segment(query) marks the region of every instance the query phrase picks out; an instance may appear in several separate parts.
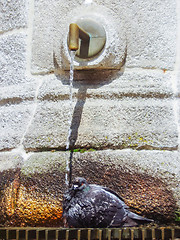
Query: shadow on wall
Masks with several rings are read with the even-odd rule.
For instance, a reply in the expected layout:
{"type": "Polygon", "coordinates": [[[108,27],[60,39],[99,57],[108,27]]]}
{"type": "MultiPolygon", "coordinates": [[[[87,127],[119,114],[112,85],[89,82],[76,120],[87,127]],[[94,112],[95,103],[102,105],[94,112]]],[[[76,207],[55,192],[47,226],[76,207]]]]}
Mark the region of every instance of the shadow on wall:
{"type": "MultiPolygon", "coordinates": [[[[75,88],[79,88],[79,85],[92,89],[95,89],[100,87],[106,84],[108,84],[122,75],[123,75],[125,68],[126,59],[127,55],[127,48],[124,56],[123,61],[119,69],[88,69],[78,70],[74,70],[74,83],[73,87],[75,88]],[[81,81],[80,83],[77,81],[81,81]]],[[[69,79],[69,71],[62,71],[60,67],[56,58],[55,53],[53,53],[53,62],[55,70],[56,76],[64,85],[68,85],[69,84],[67,80],[69,79]]],[[[62,59],[66,58],[65,54],[64,56],[62,49],[61,51],[62,59]]]]}
{"type": "MultiPolygon", "coordinates": [[[[74,75],[73,88],[79,89],[78,90],[77,97],[77,101],[74,109],[72,118],[71,127],[70,145],[70,149],[74,149],[78,135],[78,129],[80,125],[84,105],[86,101],[87,95],[87,90],[90,89],[96,89],[104,85],[109,84],[114,80],[123,75],[124,73],[125,68],[126,54],[125,56],[122,68],[118,70],[107,69],[107,70],[99,70],[94,69],[82,70],[74,70],[74,75]]],[[[69,85],[69,71],[62,71],[58,73],[58,70],[56,74],[57,79],[61,81],[64,85],[69,85]]],[[[53,61],[54,59],[54,65],[56,69],[60,69],[54,53],[53,61]]]]}
{"type": "MultiPolygon", "coordinates": [[[[80,148],[82,146],[77,146],[76,143],[78,136],[78,131],[80,124],[83,111],[83,108],[86,101],[87,95],[87,90],[90,89],[96,89],[104,85],[109,84],[114,80],[123,75],[124,73],[126,58],[126,53],[122,64],[122,68],[118,70],[106,69],[108,70],[98,69],[74,70],[74,75],[73,88],[79,89],[78,90],[77,97],[77,101],[73,112],[71,124],[70,128],[71,130],[71,134],[69,138],[70,143],[69,146],[70,151],[71,149],[69,160],[70,167],[70,171],[69,182],[71,183],[72,166],[73,150],[76,146],[76,148],[80,148]]],[[[69,71],[61,71],[59,69],[59,74],[58,72],[59,66],[54,52],[53,57],[53,59],[54,65],[57,70],[56,76],[58,80],[59,80],[65,85],[69,85],[69,71]]],[[[63,56],[63,51],[61,53],[63,56]]],[[[64,55],[62,58],[65,57],[64,55]]]]}

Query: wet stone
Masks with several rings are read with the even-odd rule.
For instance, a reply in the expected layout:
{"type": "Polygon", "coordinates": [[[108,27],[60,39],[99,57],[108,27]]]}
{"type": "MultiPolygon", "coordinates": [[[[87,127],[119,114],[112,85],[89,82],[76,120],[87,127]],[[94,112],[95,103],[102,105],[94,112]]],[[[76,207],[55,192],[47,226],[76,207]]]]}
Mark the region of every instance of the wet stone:
{"type": "MultiPolygon", "coordinates": [[[[56,152],[49,152],[46,157],[44,153],[37,153],[28,159],[21,168],[10,169],[2,171],[0,175],[0,226],[28,226],[37,227],[41,226],[46,227],[63,227],[62,208],[62,200],[63,194],[66,190],[64,161],[68,154],[56,152]]],[[[111,158],[99,156],[74,153],[72,160],[73,169],[72,170],[72,177],[79,176],[85,177],[89,183],[94,183],[109,187],[123,197],[124,201],[130,208],[134,212],[152,219],[158,224],[174,222],[175,210],[177,209],[176,202],[166,183],[158,177],[138,172],[135,168],[131,169],[122,163],[117,163],[111,158]]]]}
{"type": "Polygon", "coordinates": [[[0,178],[1,182],[0,207],[0,226],[58,226],[62,226],[62,194],[64,191],[64,174],[54,171],[49,173],[43,174],[35,174],[30,177],[28,177],[21,173],[20,168],[15,170],[7,170],[2,172],[0,178]]]}

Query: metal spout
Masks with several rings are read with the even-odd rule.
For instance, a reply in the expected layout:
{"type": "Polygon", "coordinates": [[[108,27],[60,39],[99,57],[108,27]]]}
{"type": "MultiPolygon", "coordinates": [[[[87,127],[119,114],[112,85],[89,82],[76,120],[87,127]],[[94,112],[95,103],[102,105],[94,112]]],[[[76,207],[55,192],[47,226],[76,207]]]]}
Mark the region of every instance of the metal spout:
{"type": "Polygon", "coordinates": [[[79,48],[79,37],[82,41],[90,43],[89,42],[90,40],[90,35],[82,29],[76,24],[75,23],[71,23],[69,27],[69,42],[68,44],[69,50],[74,51],[78,50],[79,48]]]}

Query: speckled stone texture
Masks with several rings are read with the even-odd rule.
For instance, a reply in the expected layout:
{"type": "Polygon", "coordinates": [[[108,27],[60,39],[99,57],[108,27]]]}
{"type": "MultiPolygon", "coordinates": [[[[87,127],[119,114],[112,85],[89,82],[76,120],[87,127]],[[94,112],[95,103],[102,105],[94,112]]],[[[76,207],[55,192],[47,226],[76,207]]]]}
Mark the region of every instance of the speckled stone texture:
{"type": "Polygon", "coordinates": [[[69,94],[69,68],[70,58],[67,46],[68,25],[80,16],[94,12],[94,20],[98,15],[99,22],[103,22],[107,35],[107,41],[103,53],[84,67],[75,61],[75,67],[73,87],[73,115],[70,122],[71,126],[70,146],[73,150],[72,159],[72,175],[86,175],[89,181],[109,186],[122,195],[127,203],[138,212],[161,221],[173,221],[174,211],[180,209],[180,178],[180,99],[180,4],[178,0],[122,0],[118,1],[110,0],[95,0],[91,1],[77,0],[61,0],[8,1],[2,0],[0,4],[0,149],[0,200],[1,225],[12,226],[54,226],[56,221],[58,226],[62,226],[62,194],[65,189],[65,180],[66,162],[70,157],[70,153],[65,151],[68,133],[68,117],[70,109],[69,94]],[[39,218],[35,217],[39,211],[39,218]]]}
{"type": "Polygon", "coordinates": [[[27,26],[27,1],[25,0],[13,0],[9,1],[3,0],[0,3],[0,32],[4,32],[11,30],[15,28],[22,28],[27,26]]]}

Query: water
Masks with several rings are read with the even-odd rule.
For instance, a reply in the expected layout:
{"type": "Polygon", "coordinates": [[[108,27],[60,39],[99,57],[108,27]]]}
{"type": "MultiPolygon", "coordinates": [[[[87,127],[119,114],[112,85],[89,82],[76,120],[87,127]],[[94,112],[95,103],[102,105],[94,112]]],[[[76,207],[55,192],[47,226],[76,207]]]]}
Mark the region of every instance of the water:
{"type": "MultiPolygon", "coordinates": [[[[69,150],[70,144],[70,137],[72,132],[71,125],[73,110],[73,92],[72,94],[73,86],[74,69],[74,61],[75,55],[75,51],[71,51],[70,53],[71,57],[70,70],[69,89],[69,99],[70,105],[69,109],[68,126],[68,135],[66,145],[66,150],[69,150]]],[[[68,187],[69,185],[69,180],[70,166],[70,161],[68,158],[66,161],[66,167],[65,182],[68,187]]]]}
{"type": "Polygon", "coordinates": [[[20,140],[20,142],[18,146],[14,149],[11,152],[15,154],[20,154],[18,155],[22,156],[24,162],[25,161],[34,153],[28,153],[26,152],[23,144],[25,137],[28,132],[33,121],[37,110],[38,104],[38,99],[39,91],[43,83],[43,79],[40,79],[37,84],[36,90],[35,92],[33,104],[31,114],[28,122],[27,123],[25,130],[20,140]]]}

